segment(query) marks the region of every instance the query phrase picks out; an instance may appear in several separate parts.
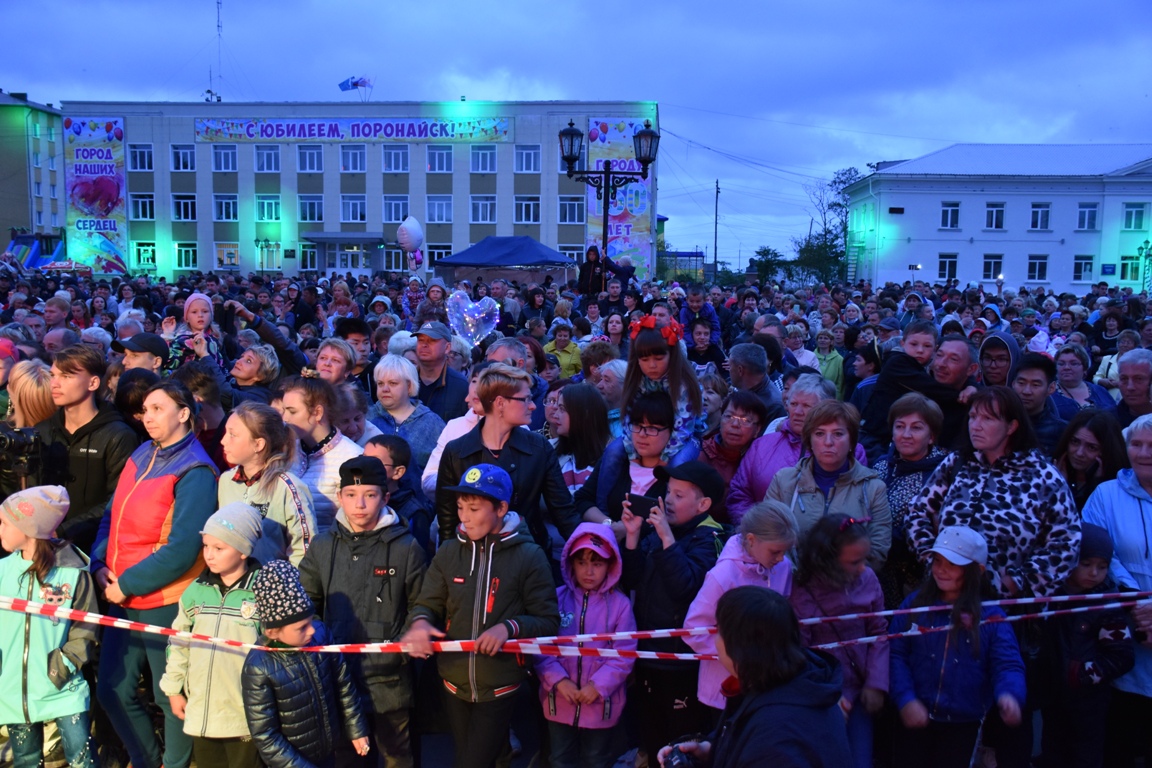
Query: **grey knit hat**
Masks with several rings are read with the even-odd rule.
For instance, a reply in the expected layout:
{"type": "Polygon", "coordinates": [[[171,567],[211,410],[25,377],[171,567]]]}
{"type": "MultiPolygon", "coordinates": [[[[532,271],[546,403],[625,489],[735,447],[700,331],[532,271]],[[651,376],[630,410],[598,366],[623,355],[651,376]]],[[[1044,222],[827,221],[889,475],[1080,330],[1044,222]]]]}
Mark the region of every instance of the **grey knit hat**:
{"type": "Polygon", "coordinates": [[[29,538],[44,539],[53,539],[56,529],[65,517],[69,509],[69,495],[64,486],[38,486],[19,491],[7,497],[0,506],[0,511],[8,521],[29,538]]]}
{"type": "Polygon", "coordinates": [[[262,536],[262,519],[258,511],[251,506],[240,501],[234,501],[221,508],[206,521],[200,534],[212,536],[246,556],[250,556],[256,541],[262,536]]]}
{"type": "Polygon", "coordinates": [[[315,613],[315,608],[300,581],[299,570],[286,560],[273,560],[262,566],[258,571],[253,586],[260,622],[264,630],[284,627],[312,617],[315,613]]]}

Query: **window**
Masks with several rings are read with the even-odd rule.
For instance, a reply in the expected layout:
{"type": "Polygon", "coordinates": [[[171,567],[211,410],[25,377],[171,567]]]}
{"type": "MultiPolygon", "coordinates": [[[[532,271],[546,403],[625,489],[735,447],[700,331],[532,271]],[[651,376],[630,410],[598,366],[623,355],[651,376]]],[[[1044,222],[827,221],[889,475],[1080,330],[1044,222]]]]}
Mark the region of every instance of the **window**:
{"type": "Polygon", "coordinates": [[[39,123],[34,123],[32,127],[33,127],[33,138],[40,138],[41,132],[39,123]]]}
{"type": "Polygon", "coordinates": [[[364,173],[366,169],[366,152],[365,145],[341,145],[341,171],[345,173],[364,173]]]}
{"type": "Polygon", "coordinates": [[[299,258],[299,269],[306,271],[315,271],[317,268],[317,245],[308,243],[301,243],[298,250],[299,258]]]}
{"type": "Polygon", "coordinates": [[[1098,203],[1080,203],[1078,211],[1077,230],[1097,230],[1098,203]]]}
{"type": "Polygon", "coordinates": [[[196,171],[195,164],[195,145],[172,145],[172,154],[171,171],[192,172],[196,171]]]}
{"type": "Polygon", "coordinates": [[[50,197],[54,199],[58,198],[57,185],[52,183],[50,186],[50,197]]]}
{"type": "Polygon", "coordinates": [[[236,172],[237,168],[237,150],[236,145],[213,145],[213,168],[214,172],[236,172]]]}
{"type": "Polygon", "coordinates": [[[431,267],[440,259],[452,255],[452,246],[449,244],[428,244],[425,248],[425,253],[427,260],[427,266],[431,267]]]}
{"type": "Polygon", "coordinates": [[[239,267],[239,243],[215,243],[216,261],[216,268],[223,270],[237,270],[239,267]]]}
{"type": "Polygon", "coordinates": [[[943,280],[949,280],[957,278],[958,266],[958,254],[939,254],[938,279],[943,280]]]}
{"type": "Polygon", "coordinates": [[[51,227],[59,227],[59,218],[58,213],[52,212],[50,217],[51,221],[51,227]]]}
{"type": "Polygon", "coordinates": [[[129,213],[132,220],[155,220],[155,213],[154,194],[140,194],[131,194],[129,197],[129,213]]]}
{"type": "Polygon", "coordinates": [[[43,226],[43,211],[35,211],[35,222],[36,226],[43,226]]]}
{"type": "Polygon", "coordinates": [[[540,196],[515,196],[514,201],[514,224],[540,224],[540,196]]]}
{"type": "Polygon", "coordinates": [[[341,221],[346,223],[366,221],[366,199],[364,195],[341,195],[341,221]]]}
{"type": "Polygon", "coordinates": [[[1030,254],[1028,258],[1027,273],[1027,281],[1047,281],[1048,255],[1030,254]]]}
{"type": "Polygon", "coordinates": [[[196,269],[198,264],[197,245],[195,242],[175,243],[176,259],[176,269],[196,269]]]}
{"type": "Polygon", "coordinates": [[[233,221],[238,221],[238,199],[237,195],[227,194],[218,194],[214,196],[214,221],[224,222],[233,221]]]}
{"type": "Polygon", "coordinates": [[[583,259],[585,251],[585,246],[582,244],[563,244],[558,246],[558,251],[564,255],[572,259],[578,263],[583,259]]]}
{"type": "Polygon", "coordinates": [[[49,125],[47,131],[47,139],[50,141],[55,141],[56,136],[55,135],[55,125],[49,125]]]}
{"type": "Polygon", "coordinates": [[[1141,230],[1145,229],[1144,219],[1145,217],[1145,204],[1141,203],[1124,203],[1124,229],[1129,230],[1141,230]]]}
{"type": "Polygon", "coordinates": [[[1002,274],[1003,268],[1003,254],[985,254],[983,258],[983,280],[995,280],[1002,274]]]}
{"type": "Polygon", "coordinates": [[[1031,212],[1030,229],[1035,230],[1049,230],[1050,207],[1050,203],[1033,203],[1031,206],[1031,212]]]}
{"type": "Polygon", "coordinates": [[[471,173],[496,173],[496,147],[491,145],[471,145],[471,173]]]}
{"type": "Polygon", "coordinates": [[[319,222],[323,221],[323,195],[299,195],[298,199],[299,207],[299,220],[302,222],[319,222]]]}
{"type": "Polygon", "coordinates": [[[297,147],[298,163],[298,172],[305,173],[313,172],[318,173],[323,172],[323,147],[318,145],[301,145],[297,147]]]}
{"type": "Polygon", "coordinates": [[[279,271],[282,267],[282,252],[280,242],[274,242],[265,247],[259,248],[256,253],[258,268],[262,273],[265,270],[274,270],[279,271]]]}
{"type": "Polygon", "coordinates": [[[1004,229],[1004,217],[1005,203],[988,203],[986,206],[986,218],[985,229],[992,229],[999,230],[1004,229]]]}
{"type": "Polygon", "coordinates": [[[449,195],[429,195],[427,198],[427,211],[426,219],[428,223],[451,223],[453,219],[452,202],[452,197],[449,195]]]}
{"type": "Polygon", "coordinates": [[[144,269],[155,268],[156,252],[156,247],[154,242],[133,242],[132,253],[136,269],[144,269]]]}
{"type": "Polygon", "coordinates": [[[427,173],[453,173],[453,148],[449,145],[427,145],[427,173]]]}
{"type": "Polygon", "coordinates": [[[515,173],[540,173],[541,167],[541,145],[515,145],[515,164],[514,169],[515,173]]]}
{"type": "Polygon", "coordinates": [[[53,154],[48,157],[48,169],[53,171],[56,170],[56,158],[53,154]]]}
{"type": "Polygon", "coordinates": [[[256,145],[255,148],[256,173],[280,173],[280,145],[256,145]]]}
{"type": "Polygon", "coordinates": [[[409,199],[407,195],[385,195],[383,198],[383,221],[386,223],[401,223],[409,216],[409,199]]]}
{"type": "Polygon", "coordinates": [[[390,173],[409,173],[409,146],[405,144],[403,145],[383,145],[383,171],[390,173]]]}
{"type": "Polygon", "coordinates": [[[281,201],[279,195],[256,195],[257,213],[257,221],[264,222],[273,222],[280,221],[281,217],[281,201]]]}
{"type": "MultiPolygon", "coordinates": [[[[144,171],[149,172],[153,171],[153,162],[152,145],[148,144],[129,144],[129,170],[134,171],[144,171]]],[[[148,244],[152,246],[154,258],[154,244],[148,244]]]]}
{"type": "Polygon", "coordinates": [[[561,196],[559,200],[558,219],[558,223],[563,224],[585,224],[585,210],[586,200],[584,196],[561,196]]]}
{"type": "Polygon", "coordinates": [[[194,194],[175,194],[172,196],[173,208],[172,220],[176,221],[195,221],[197,217],[196,204],[196,198],[194,194]]]}
{"type": "Polygon", "coordinates": [[[32,163],[33,167],[41,167],[41,157],[40,152],[34,151],[32,154],[32,163]]]}
{"type": "Polygon", "coordinates": [[[1073,281],[1084,282],[1089,282],[1093,280],[1093,272],[1094,256],[1090,255],[1077,255],[1074,257],[1073,270],[1073,281]]]}
{"type": "Polygon", "coordinates": [[[1120,280],[1135,282],[1140,280],[1140,258],[1135,255],[1122,255],[1120,266],[1120,280]]]}
{"type": "Polygon", "coordinates": [[[475,224],[496,224],[496,195],[471,195],[471,214],[470,223],[475,224]]]}
{"type": "Polygon", "coordinates": [[[383,271],[396,272],[403,272],[407,271],[406,262],[406,255],[399,247],[388,247],[384,249],[383,266],[383,271]]]}
{"type": "MultiPolygon", "coordinates": [[[[582,143],[580,157],[574,167],[576,171],[582,170],[587,168],[587,145],[582,143]]],[[[560,174],[567,174],[567,167],[560,152],[559,144],[557,148],[558,170],[560,174]]]]}
{"type": "Polygon", "coordinates": [[[38,197],[42,197],[42,182],[34,182],[34,196],[38,197]]]}

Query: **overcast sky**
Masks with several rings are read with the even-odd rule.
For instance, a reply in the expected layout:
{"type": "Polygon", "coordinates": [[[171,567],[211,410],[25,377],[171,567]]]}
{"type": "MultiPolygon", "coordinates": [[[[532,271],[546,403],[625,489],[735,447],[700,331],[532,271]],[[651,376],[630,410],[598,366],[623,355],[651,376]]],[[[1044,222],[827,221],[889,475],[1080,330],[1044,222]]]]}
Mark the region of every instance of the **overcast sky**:
{"type": "MultiPolygon", "coordinates": [[[[775,2],[748,0],[547,3],[541,0],[381,2],[334,0],[223,0],[223,99],[243,101],[352,101],[359,96],[338,91],[336,83],[353,74],[375,78],[374,100],[574,100],[629,99],[658,101],[661,119],[658,212],[669,217],[666,240],[679,249],[712,248],[714,185],[720,179],[719,258],[734,265],[764,244],[791,253],[790,238],[806,234],[810,215],[803,185],[824,183],[838,168],[918,156],[957,142],[1076,143],[1148,142],[1152,135],[1152,4],[1147,0],[1027,0],[920,0],[916,2],[775,2]]],[[[0,86],[44,103],[84,99],[198,101],[217,65],[216,0],[55,0],[51,4],[4,2],[5,46],[0,86]]]]}

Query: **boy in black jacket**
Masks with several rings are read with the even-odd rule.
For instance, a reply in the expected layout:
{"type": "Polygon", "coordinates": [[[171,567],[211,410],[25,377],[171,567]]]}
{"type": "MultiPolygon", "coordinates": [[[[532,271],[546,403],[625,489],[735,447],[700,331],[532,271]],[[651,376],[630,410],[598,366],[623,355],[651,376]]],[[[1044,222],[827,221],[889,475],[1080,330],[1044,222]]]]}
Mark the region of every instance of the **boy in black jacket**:
{"type": "MultiPolygon", "coordinates": [[[[408,611],[421,591],[425,567],[425,554],[409,531],[406,523],[389,505],[389,477],[381,460],[364,454],[344,462],[340,468],[340,508],[331,529],[315,538],[300,564],[300,580],[336,643],[390,643],[400,637],[408,611]]],[[[377,747],[390,768],[410,768],[413,764],[409,725],[414,698],[411,672],[404,654],[372,654],[349,655],[348,666],[360,693],[361,704],[370,720],[377,747]]],[[[376,757],[358,758],[342,742],[336,751],[342,765],[376,766],[376,757]]]]}
{"type": "MultiPolygon", "coordinates": [[[[669,484],[666,496],[642,518],[640,509],[633,513],[630,502],[625,500],[622,520],[627,530],[623,554],[623,590],[635,592],[634,608],[638,631],[683,627],[690,605],[703,585],[706,574],[716,564],[725,529],[708,514],[724,499],[725,482],[714,468],[695,460],[674,467],[657,466],[654,477],[669,484]],[[641,539],[644,522],[649,522],[651,532],[641,539]]],[[[637,683],[636,698],[641,720],[641,746],[654,764],[659,749],[684,733],[707,732],[714,726],[712,711],[697,699],[699,662],[639,660],[634,667],[637,683]]],[[[681,653],[693,653],[682,639],[640,640],[639,650],[681,653]]]]}
{"type": "Polygon", "coordinates": [[[464,471],[460,485],[437,489],[457,494],[456,507],[460,522],[454,539],[442,542],[426,574],[423,589],[409,617],[409,629],[401,641],[411,645],[410,655],[425,659],[432,654],[432,639],[475,641],[475,653],[443,653],[437,660],[445,691],[445,710],[455,743],[455,768],[488,768],[506,746],[516,692],[528,673],[517,654],[499,652],[508,639],[556,635],[559,629],[558,604],[549,561],[517,514],[508,510],[513,488],[510,476],[500,467],[482,463],[464,471]]]}

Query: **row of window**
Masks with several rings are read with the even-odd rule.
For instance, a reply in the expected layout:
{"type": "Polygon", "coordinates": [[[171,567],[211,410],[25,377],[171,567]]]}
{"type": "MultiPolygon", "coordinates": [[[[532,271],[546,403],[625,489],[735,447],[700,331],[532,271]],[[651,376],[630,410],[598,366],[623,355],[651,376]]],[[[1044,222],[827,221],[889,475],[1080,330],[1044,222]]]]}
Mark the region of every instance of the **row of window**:
{"type": "MultiPolygon", "coordinates": [[[[33,167],[40,168],[42,165],[41,153],[35,150],[32,154],[32,163],[33,167]]],[[[53,171],[56,170],[56,156],[50,154],[48,157],[48,169],[53,171]]]]}
{"type": "MultiPolygon", "coordinates": [[[[469,224],[497,224],[497,195],[470,195],[469,224]]],[[[424,222],[449,224],[454,222],[453,199],[452,195],[427,195],[424,222]]],[[[514,199],[514,224],[541,224],[541,197],[533,195],[516,195],[514,199]]],[[[584,224],[586,205],[584,196],[559,196],[557,218],[559,224],[584,224]]],[[[365,195],[340,195],[340,222],[355,223],[367,221],[367,199],[365,195]]],[[[197,195],[190,193],[172,194],[171,219],[175,221],[194,221],[198,220],[197,195]]],[[[239,221],[238,194],[215,194],[213,198],[213,222],[239,221]]],[[[129,215],[132,220],[144,221],[155,220],[155,195],[150,193],[129,194],[129,215]]],[[[409,216],[409,195],[384,195],[383,200],[383,223],[399,223],[409,216]]],[[[323,222],[324,195],[302,195],[298,196],[298,222],[323,222]]],[[[275,222],[281,220],[281,195],[256,195],[256,221],[275,222]]]]}
{"type": "MultiPolygon", "coordinates": [[[[44,211],[36,211],[34,216],[35,226],[40,227],[44,226],[44,211]]],[[[60,221],[59,214],[55,212],[50,212],[50,227],[60,227],[60,221]]]]}
{"type": "MultiPolygon", "coordinates": [[[[1029,254],[1027,258],[1026,273],[1026,280],[1033,282],[1044,282],[1048,280],[1049,254],[1029,254]]],[[[1094,255],[1074,255],[1072,281],[1077,282],[1088,282],[1093,280],[1094,255]]],[[[983,254],[982,280],[995,281],[1004,274],[1004,254],[983,254]]],[[[938,280],[953,280],[958,278],[959,253],[941,253],[938,262],[938,280]]],[[[1139,258],[1134,255],[1121,257],[1120,272],[1120,281],[1139,281],[1139,258]]]]}
{"type": "MultiPolygon", "coordinates": [[[[410,169],[410,146],[405,144],[384,144],[382,148],[382,170],[388,173],[408,173],[410,169]]],[[[514,145],[514,172],[520,174],[539,174],[541,170],[542,145],[514,145]]],[[[296,172],[307,173],[324,172],[324,146],[316,144],[296,145],[296,172]]],[[[452,173],[454,169],[454,146],[428,144],[425,153],[427,173],[452,173]]],[[[494,144],[470,145],[470,173],[497,173],[497,148],[494,144]]],[[[367,168],[367,144],[340,145],[340,170],[344,173],[365,173],[367,168]]],[[[258,144],[253,147],[256,173],[279,173],[281,169],[281,144],[266,145],[258,144]]],[[[212,147],[213,172],[237,172],[238,145],[215,143],[212,147]]],[[[128,144],[129,170],[141,172],[155,171],[152,144],[128,144]]],[[[171,171],[192,172],[196,171],[196,146],[192,144],[173,144],[171,148],[171,171]]],[[[558,167],[559,172],[566,172],[566,165],[560,160],[558,167]]]]}
{"type": "MultiPolygon", "coordinates": [[[[47,126],[47,135],[46,137],[48,141],[55,141],[56,137],[55,126],[51,124],[47,126]]],[[[41,127],[39,123],[32,123],[32,137],[37,139],[41,138],[41,127]]]]}
{"type": "MultiPolygon", "coordinates": [[[[1146,230],[1146,203],[1124,203],[1124,230],[1146,230]]],[[[1083,202],[1078,204],[1076,230],[1098,230],[1099,204],[1094,202],[1083,202]]],[[[1051,230],[1051,204],[1046,202],[1033,202],[1030,209],[1029,230],[1051,230]]],[[[985,204],[984,230],[1005,230],[1006,203],[990,202],[985,204]]],[[[960,229],[960,202],[941,202],[940,229],[960,229]]],[[[903,209],[889,209],[892,213],[896,212],[903,213],[903,209]]]]}
{"type": "MultiPolygon", "coordinates": [[[[43,197],[43,183],[38,181],[33,184],[34,197],[43,197]]],[[[58,189],[56,184],[49,184],[49,196],[54,199],[58,198],[58,189]]]]}

